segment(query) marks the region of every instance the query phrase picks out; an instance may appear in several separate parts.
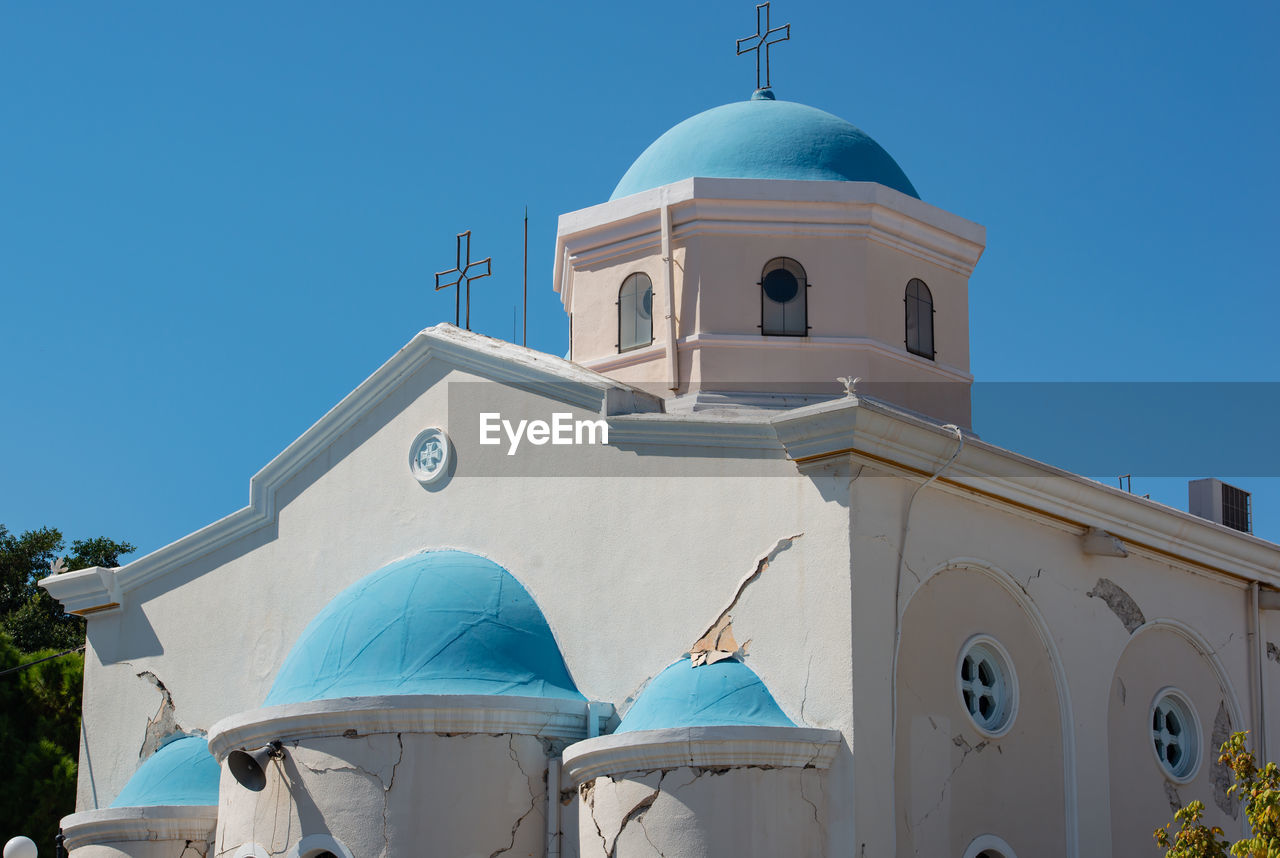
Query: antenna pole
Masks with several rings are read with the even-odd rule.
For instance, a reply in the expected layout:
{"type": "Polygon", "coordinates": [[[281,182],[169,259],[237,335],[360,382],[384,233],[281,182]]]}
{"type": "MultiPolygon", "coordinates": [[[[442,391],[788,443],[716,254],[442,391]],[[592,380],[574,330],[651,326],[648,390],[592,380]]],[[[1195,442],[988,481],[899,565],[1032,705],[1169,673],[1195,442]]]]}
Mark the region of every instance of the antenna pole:
{"type": "Polygon", "coordinates": [[[527,276],[528,264],[528,214],[526,205],[524,216],[524,249],[523,272],[523,321],[522,344],[527,347],[527,294],[528,280],[527,276]]]}

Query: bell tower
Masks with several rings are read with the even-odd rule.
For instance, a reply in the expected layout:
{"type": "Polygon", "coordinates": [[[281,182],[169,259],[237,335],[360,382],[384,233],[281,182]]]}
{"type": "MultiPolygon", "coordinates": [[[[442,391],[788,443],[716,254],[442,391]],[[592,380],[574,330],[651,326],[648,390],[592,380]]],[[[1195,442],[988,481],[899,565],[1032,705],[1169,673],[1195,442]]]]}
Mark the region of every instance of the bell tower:
{"type": "Polygon", "coordinates": [[[728,401],[783,407],[844,393],[839,377],[860,377],[859,391],[933,418],[967,427],[971,423],[968,333],[968,279],[985,246],[985,228],[924,202],[892,157],[863,131],[829,113],[776,98],[766,88],[746,100],[703,112],[675,126],[646,149],[622,178],[609,201],[559,218],[555,285],[571,318],[571,359],[587,367],[670,398],[669,407],[701,407],[728,401]]]}

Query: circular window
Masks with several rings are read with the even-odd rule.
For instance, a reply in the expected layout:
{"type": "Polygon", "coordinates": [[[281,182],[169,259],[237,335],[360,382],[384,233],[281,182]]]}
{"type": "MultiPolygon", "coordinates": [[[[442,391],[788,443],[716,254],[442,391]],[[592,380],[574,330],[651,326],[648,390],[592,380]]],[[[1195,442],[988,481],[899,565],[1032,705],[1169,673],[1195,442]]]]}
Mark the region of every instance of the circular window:
{"type": "Polygon", "coordinates": [[[1012,723],[1016,708],[1017,692],[1016,681],[1007,652],[993,639],[986,636],[976,636],[968,641],[962,649],[957,669],[957,682],[962,704],[975,724],[982,732],[992,735],[1003,733],[1012,723]]]}
{"type": "Polygon", "coordinates": [[[1195,772],[1199,761],[1199,725],[1194,710],[1184,696],[1174,689],[1163,689],[1156,697],[1151,710],[1150,722],[1153,751],[1167,775],[1178,781],[1188,781],[1195,772]]]}
{"type": "Polygon", "coordinates": [[[785,303],[795,298],[799,290],[799,282],[795,274],[785,268],[780,267],[767,272],[763,279],[763,287],[766,294],[772,301],[779,303],[785,303]]]}
{"type": "Polygon", "coordinates": [[[416,479],[425,485],[439,480],[447,471],[450,463],[451,451],[449,440],[446,434],[439,428],[429,428],[419,433],[413,441],[410,454],[410,469],[416,479]]]}

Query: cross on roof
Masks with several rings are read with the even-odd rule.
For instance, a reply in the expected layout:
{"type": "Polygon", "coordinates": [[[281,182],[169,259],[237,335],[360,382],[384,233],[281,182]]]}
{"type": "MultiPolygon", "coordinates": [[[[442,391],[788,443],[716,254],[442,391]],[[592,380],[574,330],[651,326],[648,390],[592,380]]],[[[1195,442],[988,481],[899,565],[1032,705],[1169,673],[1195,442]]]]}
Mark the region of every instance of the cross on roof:
{"type": "Polygon", "coordinates": [[[769,65],[769,48],[774,43],[790,39],[790,23],[774,28],[770,26],[770,2],[756,5],[757,19],[757,33],[737,40],[737,55],[754,51],[756,56],[757,90],[771,87],[769,65]],[[764,83],[761,85],[761,51],[762,47],[764,56],[764,83]],[[785,33],[781,37],[769,39],[774,33],[785,33]],[[753,44],[744,48],[743,43],[755,40],[753,44]]]}
{"type": "Polygon", "coordinates": [[[466,329],[470,331],[470,283],[474,280],[491,275],[491,256],[477,261],[470,261],[471,230],[457,234],[457,251],[455,268],[435,274],[435,291],[452,287],[456,287],[455,298],[455,325],[459,325],[462,284],[465,279],[466,299],[466,329]],[[457,275],[451,282],[441,283],[441,278],[453,274],[457,275]],[[470,274],[471,269],[484,266],[483,272],[474,275],[470,274]],[[464,255],[463,244],[464,237],[466,246],[464,255]]]}

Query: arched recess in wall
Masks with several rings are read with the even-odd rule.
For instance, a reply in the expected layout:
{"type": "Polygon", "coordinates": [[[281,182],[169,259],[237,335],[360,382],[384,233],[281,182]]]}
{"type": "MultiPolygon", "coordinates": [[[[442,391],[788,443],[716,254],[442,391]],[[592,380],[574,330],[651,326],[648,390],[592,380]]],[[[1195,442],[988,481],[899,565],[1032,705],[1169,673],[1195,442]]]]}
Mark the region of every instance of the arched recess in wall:
{"type": "Polygon", "coordinates": [[[902,613],[894,670],[894,810],[899,854],[961,854],[980,834],[996,831],[1017,851],[1068,858],[1079,855],[1073,722],[1065,675],[1053,639],[1036,606],[1007,572],[979,558],[954,558],[930,571],[911,595],[902,613]],[[1007,658],[1016,698],[1010,722],[988,729],[971,712],[965,692],[965,649],[984,640],[995,643],[987,651],[1007,658]]]}
{"type": "Polygon", "coordinates": [[[1139,854],[1150,849],[1151,831],[1171,821],[1174,808],[1197,798],[1206,805],[1205,824],[1221,826],[1226,832],[1243,831],[1243,814],[1226,792],[1231,782],[1229,770],[1217,763],[1217,748],[1233,731],[1243,729],[1242,713],[1233,686],[1213,647],[1191,627],[1174,619],[1154,619],[1135,629],[1116,663],[1110,688],[1107,725],[1113,854],[1139,854]],[[1177,745],[1176,754],[1170,754],[1169,739],[1177,745]]]}

